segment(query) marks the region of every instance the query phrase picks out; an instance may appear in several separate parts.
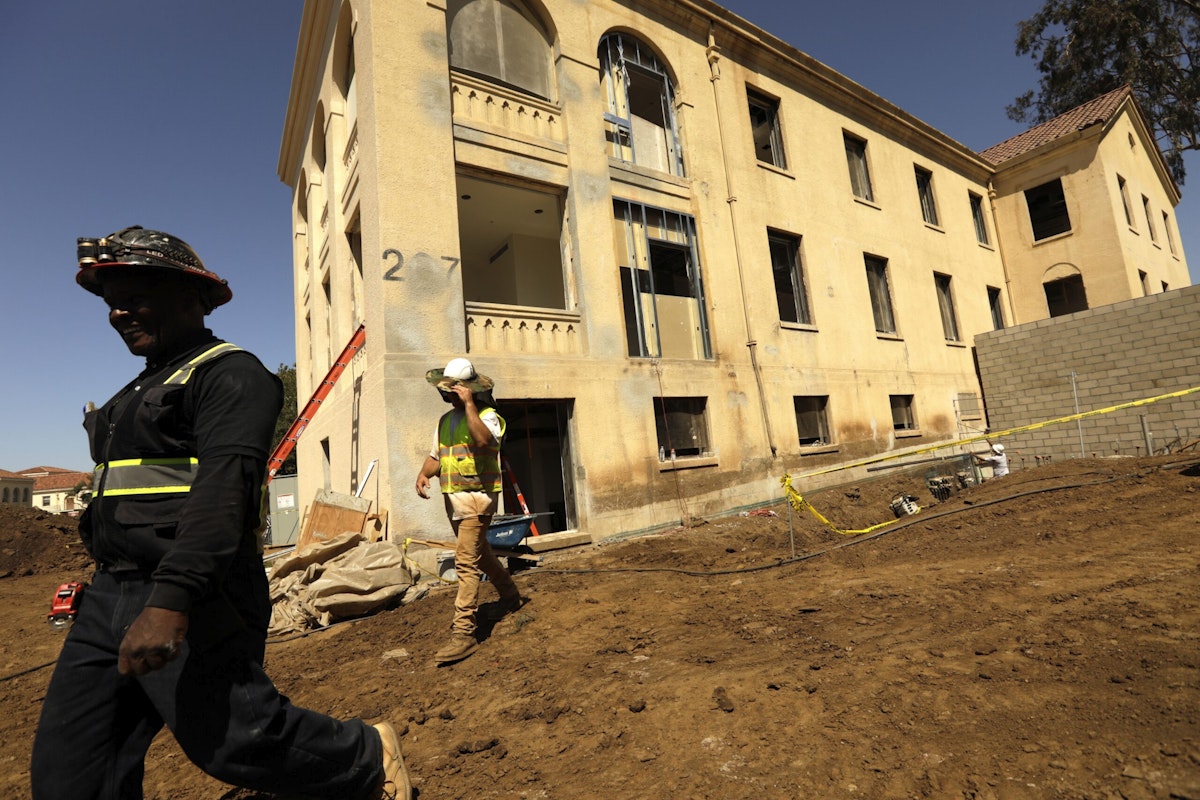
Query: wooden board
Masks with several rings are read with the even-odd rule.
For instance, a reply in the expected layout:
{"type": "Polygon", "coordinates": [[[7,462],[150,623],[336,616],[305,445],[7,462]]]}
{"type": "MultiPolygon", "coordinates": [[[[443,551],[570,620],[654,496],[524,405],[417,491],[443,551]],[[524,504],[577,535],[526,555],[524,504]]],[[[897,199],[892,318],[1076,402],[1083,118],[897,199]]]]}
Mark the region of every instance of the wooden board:
{"type": "Polygon", "coordinates": [[[339,496],[329,492],[319,494],[310,507],[304,528],[297,543],[297,550],[301,550],[313,543],[327,541],[348,531],[363,532],[370,506],[370,500],[360,500],[351,496],[339,496]],[[344,501],[346,497],[355,502],[351,503],[344,501]]]}

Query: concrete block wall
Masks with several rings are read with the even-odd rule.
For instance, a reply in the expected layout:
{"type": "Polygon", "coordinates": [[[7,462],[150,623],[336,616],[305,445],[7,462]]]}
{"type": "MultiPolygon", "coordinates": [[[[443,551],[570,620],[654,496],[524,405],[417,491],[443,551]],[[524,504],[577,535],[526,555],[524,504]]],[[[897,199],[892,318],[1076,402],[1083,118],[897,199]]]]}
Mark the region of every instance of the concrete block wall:
{"type": "MultiPolygon", "coordinates": [[[[976,336],[975,345],[990,430],[997,431],[1117,405],[1200,386],[1200,284],[976,336]]],[[[1159,452],[1178,441],[1185,443],[1200,438],[1200,392],[1002,438],[1014,468],[1034,466],[1038,457],[1060,458],[1147,455],[1146,428],[1152,450],[1159,452]]]]}

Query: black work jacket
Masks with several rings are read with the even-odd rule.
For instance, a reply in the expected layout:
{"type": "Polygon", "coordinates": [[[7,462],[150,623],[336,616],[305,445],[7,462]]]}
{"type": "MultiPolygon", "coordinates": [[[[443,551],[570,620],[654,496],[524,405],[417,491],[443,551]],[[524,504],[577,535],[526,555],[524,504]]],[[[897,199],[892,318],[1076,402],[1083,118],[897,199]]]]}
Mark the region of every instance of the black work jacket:
{"type": "Polygon", "coordinates": [[[195,603],[219,590],[235,558],[257,558],[257,536],[263,505],[265,467],[282,399],[282,382],[249,353],[238,349],[197,366],[185,383],[167,384],[167,380],[197,355],[222,342],[205,329],[176,352],[153,363],[100,408],[87,414],[84,423],[99,477],[93,500],[79,521],[81,537],[102,571],[147,573],[155,583],[148,605],[188,612],[195,603]],[[106,493],[105,481],[120,471],[110,465],[141,459],[177,461],[195,458],[197,463],[186,491],[136,494],[106,493]]]}

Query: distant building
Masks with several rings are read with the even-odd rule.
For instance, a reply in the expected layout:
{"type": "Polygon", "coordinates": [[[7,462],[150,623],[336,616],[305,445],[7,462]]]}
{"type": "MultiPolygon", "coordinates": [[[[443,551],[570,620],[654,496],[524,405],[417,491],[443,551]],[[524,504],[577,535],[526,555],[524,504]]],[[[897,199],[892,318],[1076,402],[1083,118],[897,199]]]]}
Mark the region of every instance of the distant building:
{"type": "Polygon", "coordinates": [[[1131,93],[1125,88],[979,154],[805,54],[708,0],[346,0],[307,0],[277,172],[292,189],[298,394],[310,396],[360,323],[367,341],[298,443],[301,499],[323,488],[355,492],[370,460],[379,460],[366,494],[389,511],[393,535],[445,529],[441,504],[415,499],[412,486],[444,405],[424,380],[425,371],[464,353],[497,382],[497,397],[508,424],[505,452],[542,531],[583,531],[594,541],[779,496],[779,476],[955,437],[987,425],[972,344],[979,333],[1187,285],[1189,277],[1173,213],[1180,198],[1131,93]]]}
{"type": "Polygon", "coordinates": [[[1154,137],[1128,86],[1124,86],[982,152],[983,157],[998,166],[992,182],[997,225],[1016,323],[1025,323],[1189,286],[1190,281],[1174,213],[1181,196],[1155,144],[1154,137]]]}
{"type": "Polygon", "coordinates": [[[39,466],[20,471],[21,476],[34,480],[31,503],[36,508],[51,513],[77,513],[86,507],[91,495],[91,473],[67,470],[55,467],[39,466]]]}
{"type": "Polygon", "coordinates": [[[0,503],[30,506],[35,480],[20,474],[0,469],[0,503]]]}

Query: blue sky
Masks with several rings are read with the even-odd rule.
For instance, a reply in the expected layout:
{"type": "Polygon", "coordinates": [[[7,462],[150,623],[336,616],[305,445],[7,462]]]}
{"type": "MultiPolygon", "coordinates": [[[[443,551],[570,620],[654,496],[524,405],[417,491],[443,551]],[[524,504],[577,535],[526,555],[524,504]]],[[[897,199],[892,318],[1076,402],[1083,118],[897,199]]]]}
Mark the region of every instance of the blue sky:
{"type": "MultiPolygon", "coordinates": [[[[289,190],[275,175],[301,13],[299,1],[48,0],[8,4],[0,37],[0,106],[8,117],[0,127],[0,150],[5,157],[0,205],[0,226],[5,246],[0,268],[0,340],[6,344],[6,368],[0,387],[0,469],[16,470],[38,465],[90,469],[80,410],[87,401],[103,402],[141,367],[108,326],[103,303],[74,284],[76,237],[101,236],[131,224],[166,230],[191,243],[209,268],[230,281],[235,300],[209,317],[215,333],[255,352],[270,369],[294,361],[289,190]]],[[[955,4],[937,0],[796,3],[777,0],[730,0],[724,5],[973,149],[982,150],[1025,129],[1007,119],[1004,109],[1016,95],[1037,85],[1032,60],[1014,55],[1015,26],[1041,6],[1037,0],[964,0],[955,4]]],[[[1186,162],[1192,178],[1176,214],[1195,283],[1200,265],[1200,157],[1192,153],[1186,162]]]]}

